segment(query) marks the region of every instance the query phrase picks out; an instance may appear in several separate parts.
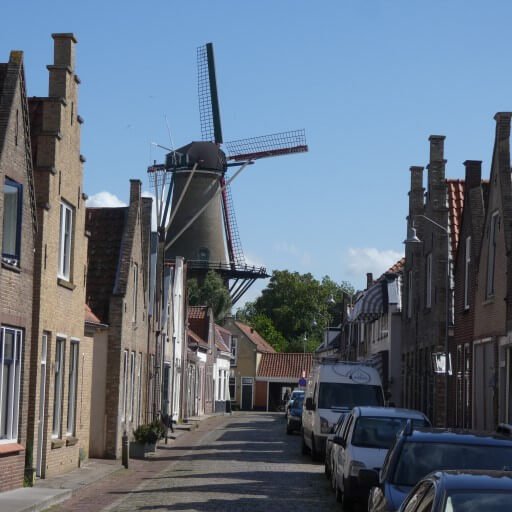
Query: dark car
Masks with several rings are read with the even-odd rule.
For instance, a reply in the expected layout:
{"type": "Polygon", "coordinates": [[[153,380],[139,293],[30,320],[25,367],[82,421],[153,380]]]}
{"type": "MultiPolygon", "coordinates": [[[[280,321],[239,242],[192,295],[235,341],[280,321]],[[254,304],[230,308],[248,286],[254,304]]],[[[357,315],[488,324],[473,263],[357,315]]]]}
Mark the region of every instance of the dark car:
{"type": "Polygon", "coordinates": [[[512,438],[500,435],[463,430],[419,428],[413,429],[409,421],[405,428],[398,436],[388,453],[380,474],[372,470],[361,470],[359,476],[367,485],[372,486],[368,503],[368,512],[394,511],[398,509],[408,494],[417,482],[433,471],[454,469],[493,470],[512,470],[512,438]]]}
{"type": "Polygon", "coordinates": [[[287,417],[287,425],[286,430],[287,434],[291,434],[295,431],[300,431],[302,424],[302,414],[304,398],[303,396],[298,396],[291,402],[287,417]]]}
{"type": "Polygon", "coordinates": [[[436,512],[471,512],[475,511],[496,512],[509,512],[512,508],[512,472],[494,471],[449,470],[432,473],[420,481],[407,497],[398,512],[419,512],[423,511],[436,512]]]}

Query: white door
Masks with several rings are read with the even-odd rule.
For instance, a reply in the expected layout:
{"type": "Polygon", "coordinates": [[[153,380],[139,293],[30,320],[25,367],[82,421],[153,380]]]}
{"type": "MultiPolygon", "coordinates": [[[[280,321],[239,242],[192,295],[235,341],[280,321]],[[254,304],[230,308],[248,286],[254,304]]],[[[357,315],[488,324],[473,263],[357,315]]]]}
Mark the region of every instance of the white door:
{"type": "Polygon", "coordinates": [[[47,348],[47,335],[43,333],[42,340],[40,370],[40,391],[39,410],[38,433],[37,455],[36,466],[36,473],[38,477],[42,476],[43,451],[44,433],[44,416],[45,402],[46,380],[46,370],[47,348]]]}

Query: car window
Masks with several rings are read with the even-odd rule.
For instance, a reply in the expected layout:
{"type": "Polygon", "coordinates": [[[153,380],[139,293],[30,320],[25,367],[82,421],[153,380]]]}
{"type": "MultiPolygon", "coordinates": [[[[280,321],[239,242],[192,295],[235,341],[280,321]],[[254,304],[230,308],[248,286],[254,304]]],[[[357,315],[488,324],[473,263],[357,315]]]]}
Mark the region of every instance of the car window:
{"type": "Polygon", "coordinates": [[[435,497],[435,488],[432,484],[429,489],[427,491],[420,504],[417,509],[417,512],[431,512],[435,497]]]}
{"type": "Polygon", "coordinates": [[[415,491],[411,492],[411,494],[404,503],[404,507],[403,512],[415,512],[417,509],[417,507],[425,494],[431,486],[431,482],[427,481],[420,484],[415,491]]]}
{"type": "Polygon", "coordinates": [[[511,508],[511,497],[510,492],[505,491],[487,490],[466,490],[462,491],[455,491],[452,495],[447,498],[443,512],[466,512],[481,511],[504,512],[510,512],[511,508]]]}
{"type": "Polygon", "coordinates": [[[350,415],[349,419],[346,426],[345,427],[342,434],[342,438],[346,441],[348,437],[351,427],[354,421],[354,419],[352,415],[350,415]]]}
{"type": "Polygon", "coordinates": [[[393,484],[398,485],[413,486],[430,472],[435,470],[456,469],[496,469],[501,470],[509,466],[512,459],[512,445],[483,445],[428,442],[407,441],[403,445],[396,464],[393,474],[390,479],[393,484]]]}
{"type": "Polygon", "coordinates": [[[330,383],[322,382],[319,387],[318,408],[327,409],[340,407],[351,409],[359,405],[378,406],[383,406],[383,399],[381,387],[373,385],[362,384],[330,383]]]}
{"type": "MultiPolygon", "coordinates": [[[[397,434],[405,425],[407,418],[385,417],[360,417],[356,422],[352,438],[352,444],[356,446],[363,447],[383,449],[389,449],[395,439],[397,434]]],[[[422,419],[413,421],[414,427],[420,427],[427,426],[426,421],[422,419]]]]}

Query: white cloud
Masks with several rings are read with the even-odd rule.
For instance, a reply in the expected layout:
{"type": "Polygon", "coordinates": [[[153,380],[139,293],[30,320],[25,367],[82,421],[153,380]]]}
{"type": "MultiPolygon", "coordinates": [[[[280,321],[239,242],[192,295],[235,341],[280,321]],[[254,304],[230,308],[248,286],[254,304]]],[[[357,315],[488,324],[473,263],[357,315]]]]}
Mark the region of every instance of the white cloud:
{"type": "Polygon", "coordinates": [[[285,241],[281,241],[274,244],[274,248],[275,252],[292,256],[304,266],[309,266],[312,262],[312,258],[310,253],[301,250],[296,246],[285,241]]]}
{"type": "Polygon", "coordinates": [[[86,207],[101,207],[105,208],[122,207],[128,206],[116,196],[106,191],[102,191],[89,197],[86,203],[86,207]]]}
{"type": "Polygon", "coordinates": [[[380,250],[376,248],[349,248],[345,258],[347,273],[355,280],[360,281],[365,279],[366,273],[370,272],[373,273],[374,277],[378,277],[387,270],[394,264],[403,257],[403,253],[398,252],[394,250],[380,250]]]}

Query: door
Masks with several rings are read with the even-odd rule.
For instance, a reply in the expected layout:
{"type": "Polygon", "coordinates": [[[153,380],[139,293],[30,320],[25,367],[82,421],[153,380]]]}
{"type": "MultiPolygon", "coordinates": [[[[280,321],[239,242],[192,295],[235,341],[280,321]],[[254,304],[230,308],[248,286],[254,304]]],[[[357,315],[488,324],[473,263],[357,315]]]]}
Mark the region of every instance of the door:
{"type": "Polygon", "coordinates": [[[474,346],[474,402],[473,425],[476,430],[489,430],[495,428],[494,419],[494,386],[495,382],[494,345],[493,341],[479,344],[474,346]]]}
{"type": "Polygon", "coordinates": [[[252,410],[253,392],[253,379],[244,377],[242,380],[242,393],[241,410],[252,410]]]}
{"type": "Polygon", "coordinates": [[[43,454],[44,432],[44,418],[45,402],[46,380],[46,370],[47,348],[47,334],[43,334],[42,339],[40,369],[40,394],[39,407],[38,430],[37,461],[36,459],[36,473],[38,477],[42,477],[43,454]]]}

